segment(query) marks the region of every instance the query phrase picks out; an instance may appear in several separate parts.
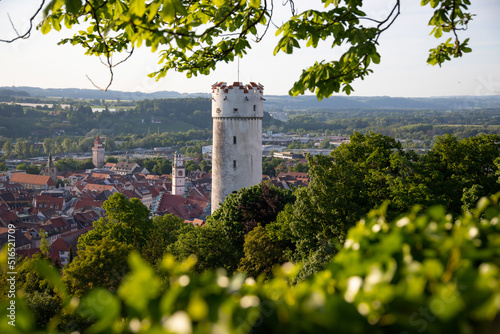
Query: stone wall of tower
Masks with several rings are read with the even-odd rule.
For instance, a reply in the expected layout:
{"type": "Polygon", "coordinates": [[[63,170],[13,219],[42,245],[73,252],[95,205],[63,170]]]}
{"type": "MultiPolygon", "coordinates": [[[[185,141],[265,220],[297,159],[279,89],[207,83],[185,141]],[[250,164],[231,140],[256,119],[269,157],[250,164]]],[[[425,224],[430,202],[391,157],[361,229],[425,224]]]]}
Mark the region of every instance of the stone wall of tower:
{"type": "Polygon", "coordinates": [[[105,149],[98,135],[97,135],[96,139],[92,148],[92,162],[96,168],[100,168],[104,166],[105,162],[105,149]]]}
{"type": "Polygon", "coordinates": [[[212,85],[213,148],[212,157],[212,213],[216,210],[228,195],[242,188],[251,186],[260,183],[262,176],[262,129],[263,107],[263,86],[255,83],[245,84],[235,82],[232,86],[222,82],[212,85]]]}

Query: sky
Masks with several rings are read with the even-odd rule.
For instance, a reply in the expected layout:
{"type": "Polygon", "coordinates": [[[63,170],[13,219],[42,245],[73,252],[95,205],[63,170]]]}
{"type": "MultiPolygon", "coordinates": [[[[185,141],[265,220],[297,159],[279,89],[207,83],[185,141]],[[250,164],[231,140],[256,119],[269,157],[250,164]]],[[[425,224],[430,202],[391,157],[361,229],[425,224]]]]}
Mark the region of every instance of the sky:
{"type": "MultiPolygon", "coordinates": [[[[381,63],[372,68],[374,72],[362,81],[354,81],[352,96],[424,97],[468,95],[473,96],[500,95],[500,0],[473,0],[469,10],[476,15],[466,31],[460,34],[461,39],[470,38],[469,44],[473,51],[461,58],[454,59],[440,67],[426,64],[428,50],[441,43],[429,34],[432,28],[427,25],[433,10],[420,6],[420,0],[403,0],[401,14],[391,28],[379,38],[381,63]]],[[[209,93],[212,84],[221,81],[259,82],[264,85],[266,95],[286,95],[303,70],[317,61],[330,60],[341,54],[341,50],[333,50],[327,43],[315,49],[303,47],[290,55],[280,53],[273,57],[273,50],[278,40],[272,27],[261,43],[252,43],[252,48],[239,63],[239,77],[237,63],[222,63],[209,76],[200,76],[187,79],[183,73],[171,72],[158,82],[146,75],[158,69],[158,55],[143,47],[135,50],[131,59],[115,68],[114,82],[110,89],[132,92],[176,91],[182,93],[209,93]]],[[[60,39],[72,36],[73,32],[65,29],[44,35],[39,31],[34,31],[30,38],[12,43],[0,43],[0,86],[29,86],[47,88],[70,88],[95,89],[87,76],[99,86],[106,87],[110,74],[97,57],[84,55],[84,49],[78,46],[56,45],[60,39]]],[[[19,33],[25,32],[29,24],[29,18],[36,10],[40,2],[36,0],[0,0],[0,39],[12,38],[16,34],[9,20],[9,15],[19,33]]],[[[375,18],[383,18],[392,7],[394,0],[368,0],[365,11],[375,18]]],[[[277,26],[289,16],[290,8],[281,6],[283,0],[275,0],[275,14],[272,20],[277,26]]],[[[311,8],[320,9],[321,0],[294,0],[298,12],[311,8]]]]}

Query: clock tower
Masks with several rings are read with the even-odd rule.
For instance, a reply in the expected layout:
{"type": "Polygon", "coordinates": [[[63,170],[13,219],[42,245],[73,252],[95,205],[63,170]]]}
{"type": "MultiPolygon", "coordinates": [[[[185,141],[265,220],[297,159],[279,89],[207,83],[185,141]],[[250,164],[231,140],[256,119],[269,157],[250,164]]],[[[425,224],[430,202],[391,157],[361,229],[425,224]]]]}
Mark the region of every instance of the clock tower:
{"type": "Polygon", "coordinates": [[[185,191],[186,178],[185,171],[185,164],[183,159],[183,155],[181,153],[177,152],[174,157],[174,162],[172,171],[173,175],[172,180],[172,195],[184,195],[185,191]]]}

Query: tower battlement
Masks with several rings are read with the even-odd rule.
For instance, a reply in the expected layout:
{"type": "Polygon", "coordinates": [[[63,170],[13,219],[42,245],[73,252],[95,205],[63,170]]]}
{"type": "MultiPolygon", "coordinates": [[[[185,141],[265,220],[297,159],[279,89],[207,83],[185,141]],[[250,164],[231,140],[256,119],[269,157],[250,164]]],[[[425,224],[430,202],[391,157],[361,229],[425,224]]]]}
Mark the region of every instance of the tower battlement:
{"type": "Polygon", "coordinates": [[[225,82],[219,82],[212,85],[212,93],[215,93],[216,89],[218,91],[220,90],[225,93],[229,93],[229,90],[242,90],[244,94],[247,94],[253,91],[253,92],[257,92],[258,90],[262,95],[264,87],[263,85],[259,83],[251,82],[248,84],[244,84],[240,82],[235,82],[231,85],[227,85],[227,83],[225,82]]]}
{"type": "Polygon", "coordinates": [[[248,118],[263,118],[263,92],[264,86],[251,81],[249,84],[244,84],[240,82],[235,82],[231,85],[229,85],[225,82],[219,82],[212,85],[212,117],[215,118],[239,118],[243,117],[248,118]]]}

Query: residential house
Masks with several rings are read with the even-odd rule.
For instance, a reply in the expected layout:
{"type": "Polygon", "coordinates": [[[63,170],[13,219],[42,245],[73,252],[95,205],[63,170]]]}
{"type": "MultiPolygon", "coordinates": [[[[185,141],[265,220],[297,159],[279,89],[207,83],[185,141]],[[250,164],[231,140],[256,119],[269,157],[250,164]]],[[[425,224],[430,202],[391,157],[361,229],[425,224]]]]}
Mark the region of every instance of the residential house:
{"type": "Polygon", "coordinates": [[[144,168],[140,167],[137,163],[133,162],[125,162],[121,161],[117,163],[111,168],[111,171],[113,171],[121,175],[131,175],[137,173],[149,174],[149,172],[144,168]]]}
{"type": "Polygon", "coordinates": [[[172,195],[164,193],[155,207],[154,214],[160,215],[169,214],[173,214],[185,220],[191,220],[195,218],[202,218],[206,216],[210,210],[210,199],[201,197],[195,197],[189,196],[184,199],[184,196],[172,195]]]}
{"type": "Polygon", "coordinates": [[[36,195],[33,201],[33,207],[37,208],[38,210],[42,211],[48,208],[54,209],[56,213],[60,214],[68,207],[68,203],[66,202],[64,198],[59,198],[48,195],[36,195]]]}

